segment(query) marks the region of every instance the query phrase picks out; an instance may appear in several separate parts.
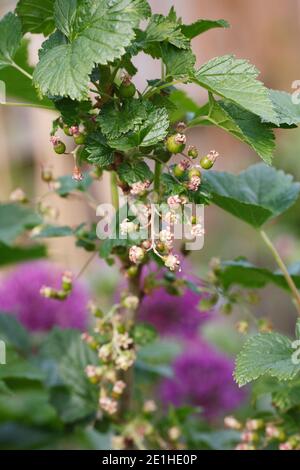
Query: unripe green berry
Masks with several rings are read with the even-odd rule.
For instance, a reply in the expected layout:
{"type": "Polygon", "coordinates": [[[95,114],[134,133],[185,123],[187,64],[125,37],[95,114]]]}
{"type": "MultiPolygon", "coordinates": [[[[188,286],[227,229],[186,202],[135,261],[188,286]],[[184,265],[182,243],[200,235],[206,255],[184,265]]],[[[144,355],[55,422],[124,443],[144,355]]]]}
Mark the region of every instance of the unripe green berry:
{"type": "Polygon", "coordinates": [[[174,169],[173,171],[175,176],[178,178],[178,177],[182,177],[184,175],[185,171],[183,167],[179,164],[177,164],[174,169]]]}
{"type": "Polygon", "coordinates": [[[208,170],[212,168],[214,164],[215,163],[206,156],[202,158],[201,157],[200,163],[201,167],[206,170],[208,170]]]}
{"type": "Polygon", "coordinates": [[[73,136],[72,135],[71,133],[68,125],[64,124],[63,126],[63,130],[65,134],[65,135],[69,136],[73,136]]]}
{"type": "Polygon", "coordinates": [[[66,150],[66,147],[64,143],[60,141],[61,142],[59,142],[53,146],[54,150],[57,154],[64,154],[66,150]]]}
{"type": "Polygon", "coordinates": [[[192,146],[190,148],[189,146],[188,152],[188,156],[194,159],[196,159],[198,156],[198,151],[196,147],[192,146]]]}
{"type": "Polygon", "coordinates": [[[74,140],[77,145],[81,145],[85,143],[86,141],[86,134],[82,133],[78,132],[80,133],[74,134],[74,140]]]}
{"type": "Polygon", "coordinates": [[[119,88],[118,91],[118,93],[119,97],[124,98],[133,98],[136,92],[136,88],[134,84],[132,83],[126,84],[128,83],[122,83],[119,88]]]}
{"type": "Polygon", "coordinates": [[[138,272],[138,267],[136,266],[132,266],[127,269],[127,276],[131,279],[135,278],[137,276],[138,272]]]}
{"type": "Polygon", "coordinates": [[[169,136],[166,142],[166,147],[169,152],[173,154],[177,154],[183,152],[184,148],[185,148],[186,138],[184,135],[180,134],[169,136]]]}
{"type": "Polygon", "coordinates": [[[201,177],[201,173],[199,169],[197,168],[191,168],[188,173],[189,179],[193,178],[194,176],[202,178],[201,177]]]}

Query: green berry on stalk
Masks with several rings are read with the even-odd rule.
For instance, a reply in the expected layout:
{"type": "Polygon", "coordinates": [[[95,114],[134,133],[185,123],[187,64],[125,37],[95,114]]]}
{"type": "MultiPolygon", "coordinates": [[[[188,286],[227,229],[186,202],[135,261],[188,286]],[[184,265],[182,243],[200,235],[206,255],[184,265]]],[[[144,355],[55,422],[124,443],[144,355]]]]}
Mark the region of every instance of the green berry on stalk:
{"type": "Polygon", "coordinates": [[[66,150],[66,146],[65,145],[63,142],[60,142],[60,143],[54,146],[54,151],[58,154],[64,154],[66,150]]]}
{"type": "Polygon", "coordinates": [[[64,154],[66,150],[66,146],[65,145],[59,138],[55,136],[51,136],[50,141],[53,145],[53,147],[54,151],[58,154],[64,154]]]}
{"type": "Polygon", "coordinates": [[[86,134],[80,132],[76,134],[74,134],[74,140],[77,145],[81,145],[85,143],[86,141],[86,134]]]}
{"type": "Polygon", "coordinates": [[[136,92],[136,88],[134,84],[133,83],[129,83],[129,84],[123,82],[120,86],[118,90],[118,94],[120,98],[133,98],[136,92]]]}
{"type": "Polygon", "coordinates": [[[174,169],[173,171],[175,176],[178,178],[182,177],[184,175],[185,171],[185,169],[179,164],[177,164],[174,169]]]}
{"type": "Polygon", "coordinates": [[[63,130],[66,136],[72,136],[72,135],[71,133],[68,125],[64,124],[63,126],[63,130]]]}
{"type": "Polygon", "coordinates": [[[127,269],[127,276],[131,279],[135,278],[137,276],[138,272],[138,267],[136,266],[132,266],[127,269]]]}
{"type": "Polygon", "coordinates": [[[196,176],[197,177],[201,178],[201,173],[199,169],[194,167],[190,169],[188,174],[189,178],[190,179],[196,176]]]}
{"type": "Polygon", "coordinates": [[[168,138],[166,142],[166,147],[169,152],[173,154],[177,154],[182,152],[185,148],[186,142],[186,136],[178,133],[169,137],[168,138]]]}
{"type": "Polygon", "coordinates": [[[208,170],[212,168],[219,155],[219,153],[214,150],[213,150],[209,152],[209,154],[201,158],[200,163],[201,167],[206,170],[208,170]]]}
{"type": "Polygon", "coordinates": [[[206,156],[204,157],[200,160],[200,164],[203,169],[208,170],[212,168],[214,163],[206,156]]]}
{"type": "Polygon", "coordinates": [[[191,145],[188,149],[188,156],[194,159],[196,159],[198,156],[198,151],[196,147],[192,146],[191,145]]]}

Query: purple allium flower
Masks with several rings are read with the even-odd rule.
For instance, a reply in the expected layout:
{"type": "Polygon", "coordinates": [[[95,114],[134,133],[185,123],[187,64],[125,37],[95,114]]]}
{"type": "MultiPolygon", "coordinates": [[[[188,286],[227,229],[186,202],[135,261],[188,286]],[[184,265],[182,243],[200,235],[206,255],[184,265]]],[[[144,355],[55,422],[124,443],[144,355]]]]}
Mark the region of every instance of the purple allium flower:
{"type": "Polygon", "coordinates": [[[160,395],[164,404],[171,404],[175,406],[179,406],[188,405],[202,408],[204,416],[209,420],[234,409],[240,405],[245,395],[234,382],[232,374],[234,366],[233,361],[223,354],[217,351],[202,341],[198,340],[184,343],[184,352],[174,360],[173,367],[174,377],[163,381],[160,386],[160,395]]]}
{"type": "MultiPolygon", "coordinates": [[[[146,322],[154,326],[161,335],[166,336],[176,336],[188,338],[197,336],[200,325],[212,317],[213,311],[200,311],[199,306],[199,302],[206,297],[206,294],[198,293],[193,291],[188,288],[185,289],[183,295],[174,295],[170,294],[163,288],[159,288],[154,290],[151,294],[144,297],[141,303],[138,316],[139,320],[146,322]]],[[[197,285],[201,286],[201,281],[190,275],[186,275],[187,270],[185,266],[182,272],[176,276],[192,281],[197,285]]]]}
{"type": "Polygon", "coordinates": [[[0,310],[12,314],[27,328],[31,331],[45,331],[49,330],[56,325],[65,328],[75,328],[83,331],[87,327],[88,315],[86,307],[88,300],[88,294],[86,289],[79,283],[75,281],[71,295],[64,301],[43,298],[40,293],[40,289],[44,285],[56,288],[60,288],[62,273],[49,262],[41,261],[36,261],[23,264],[10,274],[0,284],[0,310]]]}

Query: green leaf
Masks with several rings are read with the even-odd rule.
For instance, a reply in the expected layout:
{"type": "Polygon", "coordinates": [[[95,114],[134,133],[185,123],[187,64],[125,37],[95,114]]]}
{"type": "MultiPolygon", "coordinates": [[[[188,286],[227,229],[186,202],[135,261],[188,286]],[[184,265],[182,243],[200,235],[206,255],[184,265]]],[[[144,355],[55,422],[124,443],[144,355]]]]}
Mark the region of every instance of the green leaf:
{"type": "Polygon", "coordinates": [[[98,361],[96,353],[82,341],[80,332],[73,330],[62,330],[55,328],[49,335],[43,345],[41,353],[41,363],[48,374],[47,384],[51,389],[53,404],[58,410],[63,421],[69,423],[89,417],[94,417],[97,411],[98,387],[91,384],[87,378],[85,372],[86,366],[92,364],[96,365],[98,361]],[[60,396],[63,401],[58,400],[60,396]]]}
{"type": "Polygon", "coordinates": [[[153,174],[146,163],[143,161],[125,162],[121,164],[118,168],[118,172],[119,176],[122,180],[130,185],[139,182],[143,182],[147,180],[152,181],[153,177],[153,174]]]}
{"type": "Polygon", "coordinates": [[[4,367],[0,367],[0,379],[14,379],[36,381],[42,382],[45,378],[45,374],[39,368],[32,364],[28,361],[25,361],[20,358],[19,357],[18,361],[12,363],[8,362],[4,367]]]}
{"type": "Polygon", "coordinates": [[[175,90],[170,93],[169,99],[174,105],[177,108],[176,111],[172,112],[170,118],[171,123],[173,123],[184,120],[185,121],[190,121],[187,116],[193,116],[199,111],[199,106],[182,90],[175,90]]]}
{"type": "Polygon", "coordinates": [[[212,202],[256,228],[262,226],[266,221],[279,215],[284,212],[292,206],[298,198],[300,190],[300,184],[293,182],[292,176],[261,163],[250,167],[238,175],[234,175],[224,172],[206,172],[203,187],[212,193],[212,202]]]}
{"type": "Polygon", "coordinates": [[[122,57],[125,53],[126,47],[130,45],[135,36],[134,30],[138,25],[144,10],[145,3],[138,0],[89,0],[77,8],[75,13],[74,7],[78,4],[72,0],[57,0],[56,5],[55,19],[59,30],[68,35],[69,44],[56,46],[43,55],[34,72],[34,81],[42,93],[60,96],[68,96],[74,99],[83,99],[87,97],[89,78],[95,63],[104,65],[122,57]]]}
{"type": "Polygon", "coordinates": [[[68,226],[45,225],[43,225],[38,232],[39,233],[34,236],[34,238],[51,238],[62,237],[73,236],[74,232],[72,228],[68,226]]]}
{"type": "Polygon", "coordinates": [[[257,80],[258,70],[251,64],[247,60],[237,59],[233,56],[227,55],[210,60],[205,64],[196,72],[194,81],[211,92],[221,96],[226,99],[250,111],[259,116],[266,121],[278,124],[278,118],[268,91],[261,82],[257,80]]]}
{"type": "Polygon", "coordinates": [[[161,176],[161,181],[164,186],[165,186],[165,190],[168,195],[178,195],[185,191],[185,190],[184,186],[174,179],[171,175],[167,173],[163,173],[161,176]]]}
{"type": "Polygon", "coordinates": [[[191,49],[185,50],[179,50],[175,47],[169,44],[165,44],[161,46],[162,59],[166,66],[166,70],[167,76],[182,80],[189,81],[194,71],[194,67],[196,60],[196,58],[191,49]]]}
{"type": "Polygon", "coordinates": [[[0,241],[8,245],[12,245],[18,236],[25,232],[26,230],[34,227],[41,224],[42,220],[40,216],[29,208],[20,205],[14,204],[0,204],[0,241]]]}
{"type": "Polygon", "coordinates": [[[9,13],[3,17],[0,22],[0,69],[7,66],[12,64],[14,57],[21,42],[22,37],[21,24],[20,20],[17,16],[12,13],[9,13]]]}
{"type": "Polygon", "coordinates": [[[108,104],[101,109],[99,116],[97,120],[101,126],[101,130],[108,138],[113,139],[120,137],[121,135],[133,130],[137,126],[143,123],[147,118],[149,108],[148,103],[140,100],[127,100],[120,109],[116,108],[115,104],[113,103],[108,104]]]}
{"type": "Polygon", "coordinates": [[[154,145],[163,140],[167,136],[169,126],[168,111],[164,108],[154,108],[148,115],[145,121],[141,125],[136,125],[134,130],[116,139],[109,139],[109,145],[114,148],[124,151],[126,151],[136,147],[146,147],[154,145]]]}
{"type": "Polygon", "coordinates": [[[47,37],[54,29],[54,6],[55,0],[19,0],[16,8],[16,12],[21,20],[22,24],[22,29],[24,33],[28,32],[35,33],[42,33],[47,37]]]}
{"type": "Polygon", "coordinates": [[[181,32],[181,28],[180,24],[168,17],[161,15],[157,14],[152,16],[147,28],[145,32],[145,47],[154,42],[163,42],[165,41],[173,45],[178,48],[183,49],[188,49],[190,46],[190,42],[188,38],[181,32]]]}
{"type": "Polygon", "coordinates": [[[26,354],[30,351],[30,347],[31,343],[29,335],[22,325],[16,320],[14,316],[10,315],[0,312],[0,338],[6,342],[6,343],[11,345],[19,351],[26,354]]]}
{"type": "Polygon", "coordinates": [[[86,147],[87,159],[89,163],[92,163],[104,168],[109,165],[113,163],[114,159],[114,150],[110,148],[105,137],[99,133],[94,133],[89,136],[86,147]]]}
{"type": "Polygon", "coordinates": [[[192,435],[193,442],[196,442],[197,448],[202,449],[203,444],[205,445],[205,449],[207,448],[210,450],[232,450],[241,440],[241,434],[239,431],[231,430],[216,430],[218,431],[197,432],[193,432],[192,435]]]}
{"type": "Polygon", "coordinates": [[[269,90],[271,100],[272,100],[274,107],[278,117],[279,124],[282,125],[286,124],[287,126],[296,125],[300,123],[300,104],[296,104],[292,102],[293,96],[287,92],[274,90],[269,90]]]}
{"type": "Polygon", "coordinates": [[[199,20],[189,25],[182,25],[181,28],[182,33],[187,37],[187,38],[192,39],[201,34],[211,29],[216,28],[229,28],[230,26],[228,22],[222,19],[218,20],[199,19],[199,20]]]}
{"type": "MultiPolygon", "coordinates": [[[[265,162],[269,164],[272,162],[273,154],[275,147],[275,137],[273,131],[266,124],[262,123],[259,117],[251,112],[247,111],[232,103],[223,101],[216,101],[211,98],[209,113],[207,119],[209,124],[213,124],[228,132],[238,139],[248,144],[265,162]]],[[[189,127],[204,123],[202,116],[196,118],[189,122],[189,127]]]]}
{"type": "Polygon", "coordinates": [[[42,245],[35,245],[27,247],[20,247],[18,246],[10,247],[0,242],[0,266],[3,266],[11,264],[18,263],[47,257],[47,248],[42,245]]]}
{"type": "Polygon", "coordinates": [[[63,119],[63,122],[69,126],[75,125],[80,123],[82,119],[86,119],[88,114],[92,107],[92,104],[90,100],[84,101],[80,101],[82,102],[72,100],[69,98],[64,98],[60,99],[54,99],[55,108],[60,112],[63,119]]]}
{"type": "Polygon", "coordinates": [[[58,186],[56,190],[56,193],[60,195],[61,197],[65,197],[69,194],[74,191],[80,191],[84,192],[85,191],[90,187],[93,182],[93,180],[91,176],[87,173],[84,176],[83,180],[78,182],[78,181],[73,180],[71,175],[66,175],[59,178],[58,177],[57,183],[58,181],[58,186]]]}
{"type": "MultiPolygon", "coordinates": [[[[263,288],[269,283],[273,283],[282,288],[289,289],[284,276],[281,272],[277,271],[273,272],[267,269],[256,266],[245,259],[239,259],[232,261],[223,261],[221,264],[221,269],[218,276],[224,288],[227,289],[233,285],[240,285],[247,288],[263,288]]],[[[289,268],[289,272],[299,290],[300,288],[300,263],[297,263],[289,268]]]]}
{"type": "Polygon", "coordinates": [[[131,242],[130,238],[124,239],[119,239],[117,238],[113,239],[107,238],[101,243],[99,251],[99,254],[101,258],[106,259],[110,256],[113,250],[120,247],[123,248],[127,248],[128,246],[135,245],[137,241],[131,242]]]}
{"type": "Polygon", "coordinates": [[[52,34],[50,35],[48,39],[43,42],[41,47],[38,52],[39,58],[41,60],[43,56],[47,54],[49,51],[58,46],[67,44],[67,38],[61,31],[57,30],[52,34]]]}
{"type": "Polygon", "coordinates": [[[252,381],[257,379],[262,376],[267,375],[282,381],[292,380],[300,370],[300,364],[293,364],[292,357],[295,351],[292,346],[292,341],[287,337],[278,333],[265,333],[252,336],[245,343],[241,351],[236,360],[235,379],[241,387],[252,381]]]}
{"type": "MultiPolygon", "coordinates": [[[[40,99],[34,86],[29,78],[24,76],[20,71],[11,66],[4,69],[0,70],[0,78],[5,84],[7,97],[11,98],[15,98],[23,102],[28,103],[42,105],[51,109],[54,105],[47,99],[40,99]]],[[[33,72],[33,68],[28,65],[28,52],[29,40],[23,39],[14,57],[15,62],[23,69],[31,75],[33,72]]]]}
{"type": "Polygon", "coordinates": [[[153,343],[153,342],[157,337],[157,332],[153,326],[149,324],[145,323],[138,323],[140,324],[134,326],[133,332],[133,336],[135,343],[136,344],[140,346],[145,346],[145,345],[153,343]]]}

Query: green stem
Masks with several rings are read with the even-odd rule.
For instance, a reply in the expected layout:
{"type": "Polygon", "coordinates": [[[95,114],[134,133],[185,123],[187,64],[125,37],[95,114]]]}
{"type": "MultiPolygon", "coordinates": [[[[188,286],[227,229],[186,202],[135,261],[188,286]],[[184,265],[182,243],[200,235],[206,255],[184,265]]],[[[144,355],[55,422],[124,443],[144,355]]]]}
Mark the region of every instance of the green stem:
{"type": "Polygon", "coordinates": [[[19,107],[38,108],[45,109],[53,111],[55,111],[54,109],[48,106],[44,105],[35,104],[27,103],[23,103],[5,102],[0,102],[1,107],[2,106],[11,107],[19,107]]]}
{"type": "Polygon", "coordinates": [[[262,230],[260,230],[260,234],[265,243],[268,247],[273,255],[277,263],[283,274],[290,289],[294,298],[296,308],[299,315],[300,315],[300,294],[289,272],[276,248],[266,233],[262,230]]]}
{"type": "Polygon", "coordinates": [[[111,195],[112,203],[116,211],[120,210],[119,209],[119,196],[117,182],[117,177],[116,173],[112,171],[111,174],[111,183],[110,181],[111,187],[111,195]]]}
{"type": "Polygon", "coordinates": [[[25,76],[31,80],[33,80],[33,76],[27,72],[27,71],[22,68],[17,64],[14,62],[12,62],[11,65],[25,76]]]}
{"type": "Polygon", "coordinates": [[[160,180],[162,168],[162,164],[160,162],[156,161],[155,164],[154,181],[154,189],[156,193],[159,193],[160,191],[160,180]]]}

